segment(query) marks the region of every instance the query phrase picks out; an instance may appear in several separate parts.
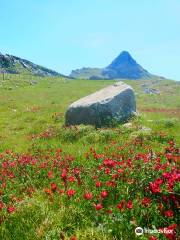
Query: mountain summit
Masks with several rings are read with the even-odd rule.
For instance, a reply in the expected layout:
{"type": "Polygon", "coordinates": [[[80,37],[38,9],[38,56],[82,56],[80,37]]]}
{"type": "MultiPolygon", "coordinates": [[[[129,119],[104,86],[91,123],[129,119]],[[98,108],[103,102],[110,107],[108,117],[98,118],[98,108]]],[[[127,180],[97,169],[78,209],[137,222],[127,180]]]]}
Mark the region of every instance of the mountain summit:
{"type": "Polygon", "coordinates": [[[137,63],[136,62],[129,53],[130,52],[124,51],[122,51],[117,58],[114,59],[112,63],[107,67],[112,68],[116,68],[120,67],[122,63],[133,64],[133,65],[137,63]]]}
{"type": "Polygon", "coordinates": [[[102,71],[103,76],[104,76],[107,78],[113,79],[120,78],[135,79],[146,78],[150,77],[150,73],[149,73],[138,64],[127,51],[123,51],[114,61],[102,71]]]}
{"type": "Polygon", "coordinates": [[[122,51],[118,57],[113,60],[111,64],[106,67],[102,69],[96,68],[84,68],[73,71],[72,72],[70,76],[76,78],[100,79],[143,79],[150,78],[154,75],[151,74],[136,62],[132,57],[127,51],[122,51]]]}

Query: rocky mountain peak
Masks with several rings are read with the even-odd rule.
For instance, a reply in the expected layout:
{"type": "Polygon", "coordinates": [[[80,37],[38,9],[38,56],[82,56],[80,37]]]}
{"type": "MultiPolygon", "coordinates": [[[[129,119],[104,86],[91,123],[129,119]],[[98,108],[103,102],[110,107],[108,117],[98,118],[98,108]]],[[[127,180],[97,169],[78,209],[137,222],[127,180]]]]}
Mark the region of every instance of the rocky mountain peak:
{"type": "Polygon", "coordinates": [[[116,68],[121,67],[122,64],[137,64],[136,62],[129,53],[130,52],[124,51],[122,51],[117,58],[116,57],[113,61],[107,68],[116,68]]]}

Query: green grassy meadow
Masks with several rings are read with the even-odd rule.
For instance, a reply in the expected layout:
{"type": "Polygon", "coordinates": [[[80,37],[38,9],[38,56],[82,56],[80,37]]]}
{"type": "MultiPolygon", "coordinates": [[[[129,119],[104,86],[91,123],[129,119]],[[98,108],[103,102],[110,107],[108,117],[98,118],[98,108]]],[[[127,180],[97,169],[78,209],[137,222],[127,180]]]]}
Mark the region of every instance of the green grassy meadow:
{"type": "MultiPolygon", "coordinates": [[[[151,235],[135,236],[134,231],[135,227],[147,223],[144,227],[165,226],[177,223],[177,211],[172,203],[164,204],[164,211],[171,207],[174,212],[174,218],[164,219],[157,208],[158,196],[144,193],[143,188],[162,174],[163,170],[155,172],[153,168],[155,159],[147,163],[147,169],[142,168],[140,180],[138,166],[135,162],[134,168],[128,170],[118,184],[116,191],[112,189],[109,201],[101,201],[105,209],[110,201],[112,206],[119,202],[112,197],[118,195],[118,190],[127,202],[131,197],[135,207],[141,197],[152,197],[152,203],[151,207],[142,211],[137,207],[130,213],[125,210],[119,214],[116,207],[112,218],[95,212],[88,203],[80,198],[84,189],[90,189],[94,196],[101,193],[91,187],[94,183],[90,177],[94,174],[90,171],[93,168],[101,182],[105,181],[106,175],[99,175],[101,170],[95,170],[99,162],[104,158],[96,155],[103,154],[109,158],[118,159],[119,154],[123,155],[125,159],[134,158],[137,153],[147,154],[150,148],[156,156],[162,156],[162,164],[169,161],[166,171],[171,171],[171,167],[177,167],[177,162],[167,160],[163,150],[169,146],[168,141],[173,141],[176,146],[176,151],[171,149],[172,154],[177,158],[177,148],[180,143],[180,86],[179,82],[158,79],[137,81],[123,80],[128,84],[132,86],[135,91],[139,116],[131,120],[132,125],[128,127],[121,125],[111,128],[96,129],[92,126],[64,127],[65,112],[69,104],[91,93],[115,82],[108,80],[75,80],[60,78],[40,78],[33,76],[29,79],[10,74],[6,81],[0,75],[0,163],[11,161],[20,161],[18,157],[26,155],[30,156],[39,162],[45,163],[47,158],[48,166],[41,171],[36,169],[33,164],[24,167],[17,165],[12,172],[14,177],[9,178],[5,167],[1,169],[1,176],[0,201],[5,207],[0,210],[0,239],[6,240],[45,239],[80,239],[84,240],[117,239],[129,240],[134,239],[149,239],[151,235]],[[75,189],[78,196],[73,200],[61,194],[57,194],[57,189],[65,191],[68,189],[64,178],[59,176],[63,173],[62,166],[50,163],[57,159],[62,160],[68,173],[72,173],[76,168],[81,169],[82,186],[78,181],[78,174],[74,175],[79,185],[72,181],[71,188],[75,189]],[[148,94],[143,91],[142,84],[159,90],[161,94],[148,94]],[[125,182],[133,182],[134,186],[139,184],[142,188],[134,192],[131,184],[126,186],[125,182]],[[10,214],[5,209],[12,205],[17,210],[10,214]],[[52,183],[59,185],[50,190],[47,190],[52,183]],[[65,161],[70,158],[74,159],[70,164],[65,161]],[[53,177],[46,177],[51,172],[53,172],[53,177]],[[26,190],[30,188],[34,190],[30,193],[26,190]],[[6,181],[6,187],[2,186],[6,181]],[[121,145],[123,150],[119,150],[121,145]],[[31,85],[33,81],[37,82],[31,85]]],[[[160,234],[151,239],[168,239],[164,235],[160,234]]],[[[178,190],[178,184],[174,188],[175,195],[178,190]]],[[[168,197],[168,192],[163,188],[163,193],[168,197]]],[[[98,202],[97,198],[94,204],[98,202]]]]}
{"type": "MultiPolygon", "coordinates": [[[[65,112],[69,104],[76,100],[113,83],[115,81],[99,80],[70,80],[59,78],[49,78],[37,79],[38,84],[33,85],[29,85],[29,80],[22,82],[18,75],[16,80],[7,80],[5,84],[0,85],[0,98],[1,102],[0,109],[0,126],[1,130],[0,135],[0,150],[11,149],[23,152],[31,148],[32,143],[29,139],[32,135],[40,133],[49,129],[50,128],[58,131],[63,125],[65,112]]],[[[166,80],[159,81],[153,85],[158,89],[162,90],[162,94],[152,95],[143,93],[143,92],[140,86],[148,81],[128,81],[124,81],[132,86],[137,94],[137,108],[141,114],[140,121],[142,123],[146,126],[155,129],[164,130],[177,136],[178,132],[180,112],[180,84],[177,82],[166,80]],[[168,121],[172,123],[173,127],[168,127],[168,121]],[[159,123],[153,124],[154,121],[159,123]],[[165,110],[162,113],[161,109],[165,110]],[[153,120],[152,123],[148,120],[153,120]]],[[[36,77],[33,78],[36,82],[36,77]]]]}

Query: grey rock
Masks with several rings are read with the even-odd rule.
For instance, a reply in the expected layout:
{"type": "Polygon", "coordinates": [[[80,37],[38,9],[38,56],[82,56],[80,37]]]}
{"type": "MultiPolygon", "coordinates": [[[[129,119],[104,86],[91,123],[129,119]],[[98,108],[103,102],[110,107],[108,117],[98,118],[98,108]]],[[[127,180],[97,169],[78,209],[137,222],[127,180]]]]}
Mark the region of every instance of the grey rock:
{"type": "Polygon", "coordinates": [[[132,128],[133,126],[131,122],[129,122],[122,125],[126,128],[132,128]]]}
{"type": "Polygon", "coordinates": [[[34,85],[38,83],[37,81],[32,81],[31,80],[30,85],[34,85]]]}
{"type": "Polygon", "coordinates": [[[160,91],[156,89],[152,88],[146,88],[142,91],[144,91],[144,93],[151,94],[160,94],[160,91]]]}
{"type": "Polygon", "coordinates": [[[147,133],[152,131],[152,129],[145,126],[142,126],[140,129],[141,132],[146,132],[147,133]]]}
{"type": "Polygon", "coordinates": [[[90,125],[94,125],[97,127],[101,127],[109,125],[113,125],[115,123],[120,123],[125,122],[131,117],[136,114],[136,104],[134,92],[132,88],[128,85],[121,82],[115,84],[102,89],[101,90],[82,98],[75,102],[70,105],[66,113],[65,120],[65,125],[76,125],[81,124],[90,125]]]}

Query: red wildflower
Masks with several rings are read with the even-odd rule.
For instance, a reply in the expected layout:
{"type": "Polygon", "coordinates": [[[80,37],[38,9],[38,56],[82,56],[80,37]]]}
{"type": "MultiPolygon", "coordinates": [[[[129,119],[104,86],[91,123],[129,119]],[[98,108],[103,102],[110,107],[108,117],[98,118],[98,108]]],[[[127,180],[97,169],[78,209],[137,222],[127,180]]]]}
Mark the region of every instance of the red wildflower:
{"type": "Polygon", "coordinates": [[[95,207],[96,210],[101,210],[103,208],[102,204],[98,203],[100,204],[96,204],[95,207]]]}
{"type": "Polygon", "coordinates": [[[63,169],[61,176],[64,181],[67,177],[67,173],[66,169],[63,169]]]}
{"type": "Polygon", "coordinates": [[[128,167],[132,167],[132,160],[130,159],[127,160],[127,165],[128,167]]]}
{"type": "Polygon", "coordinates": [[[125,201],[126,200],[122,200],[117,206],[118,209],[121,210],[123,208],[125,201]]]}
{"type": "Polygon", "coordinates": [[[75,182],[75,178],[72,176],[71,175],[68,179],[69,182],[75,182]]]}
{"type": "Polygon", "coordinates": [[[110,168],[106,168],[105,170],[105,174],[109,175],[111,173],[111,169],[110,168]]]}
{"type": "Polygon", "coordinates": [[[133,204],[131,200],[130,199],[126,205],[126,208],[131,209],[133,208],[133,204]]]}
{"type": "Polygon", "coordinates": [[[60,154],[62,151],[61,147],[60,149],[59,147],[56,151],[56,153],[60,154]]]}
{"type": "Polygon", "coordinates": [[[159,178],[155,180],[155,182],[157,185],[161,185],[163,182],[163,180],[159,178]]]}
{"type": "Polygon", "coordinates": [[[54,172],[50,171],[48,173],[48,178],[52,178],[53,177],[53,173],[54,172]]]}
{"type": "Polygon", "coordinates": [[[161,191],[160,186],[162,183],[163,182],[158,180],[160,179],[155,180],[157,181],[151,182],[150,181],[149,186],[152,193],[160,193],[161,191]]]}
{"type": "Polygon", "coordinates": [[[70,189],[68,190],[67,191],[68,198],[69,197],[75,196],[73,195],[77,192],[76,191],[72,189],[70,189]]]}
{"type": "Polygon", "coordinates": [[[174,142],[175,141],[172,140],[168,141],[168,142],[170,146],[174,146],[174,142]]]}
{"type": "Polygon", "coordinates": [[[120,168],[116,171],[118,171],[118,173],[123,173],[125,171],[120,168]]]}
{"type": "Polygon", "coordinates": [[[169,202],[169,201],[168,197],[164,195],[165,196],[162,196],[163,201],[167,203],[169,202]]]}
{"type": "Polygon", "coordinates": [[[118,178],[118,174],[113,174],[112,177],[112,179],[117,179],[118,178]]]}
{"type": "Polygon", "coordinates": [[[15,211],[15,207],[11,206],[7,207],[7,212],[9,213],[13,213],[15,211]]]}
{"type": "Polygon", "coordinates": [[[59,194],[63,194],[64,193],[64,189],[59,189],[58,192],[59,194]]]}
{"type": "Polygon", "coordinates": [[[115,181],[107,181],[106,184],[106,186],[111,187],[116,187],[116,185],[115,181]]]}
{"type": "Polygon", "coordinates": [[[74,168],[73,172],[75,176],[80,175],[80,169],[76,168],[74,168]]]}
{"type": "Polygon", "coordinates": [[[165,217],[173,217],[174,213],[171,209],[164,212],[165,217]]]}
{"type": "Polygon", "coordinates": [[[176,233],[175,229],[177,226],[177,224],[173,224],[171,225],[166,228],[164,228],[164,234],[166,237],[167,238],[171,240],[175,240],[176,238],[176,233]]]}
{"type": "Polygon", "coordinates": [[[147,206],[151,203],[151,199],[147,198],[148,197],[144,197],[144,199],[142,201],[142,205],[147,206]]]}
{"type": "Polygon", "coordinates": [[[114,212],[110,209],[105,212],[108,214],[112,214],[114,212]]]}
{"type": "Polygon", "coordinates": [[[177,226],[177,224],[175,223],[173,224],[172,224],[168,227],[171,229],[175,229],[177,226]]]}
{"type": "Polygon", "coordinates": [[[50,195],[52,195],[52,190],[47,188],[46,189],[45,187],[44,192],[50,195]]]}
{"type": "Polygon", "coordinates": [[[55,183],[51,183],[51,189],[54,193],[57,189],[57,184],[55,183]]]}
{"type": "Polygon", "coordinates": [[[158,239],[154,236],[151,236],[147,239],[150,240],[156,240],[158,239]]]}
{"type": "Polygon", "coordinates": [[[104,190],[104,191],[101,192],[101,196],[102,198],[106,198],[108,196],[108,192],[104,190]]]}
{"type": "Polygon", "coordinates": [[[71,235],[70,240],[77,240],[76,236],[72,236],[71,235]]]}
{"type": "Polygon", "coordinates": [[[84,199],[89,200],[93,198],[93,194],[90,192],[84,194],[84,199]]]}
{"type": "Polygon", "coordinates": [[[98,188],[102,186],[102,183],[99,181],[96,182],[96,187],[98,188]]]}
{"type": "Polygon", "coordinates": [[[2,210],[4,206],[3,202],[0,202],[0,210],[2,210]]]}
{"type": "Polygon", "coordinates": [[[114,160],[110,159],[105,159],[103,162],[104,165],[110,168],[114,167],[116,164],[116,162],[114,160]]]}

